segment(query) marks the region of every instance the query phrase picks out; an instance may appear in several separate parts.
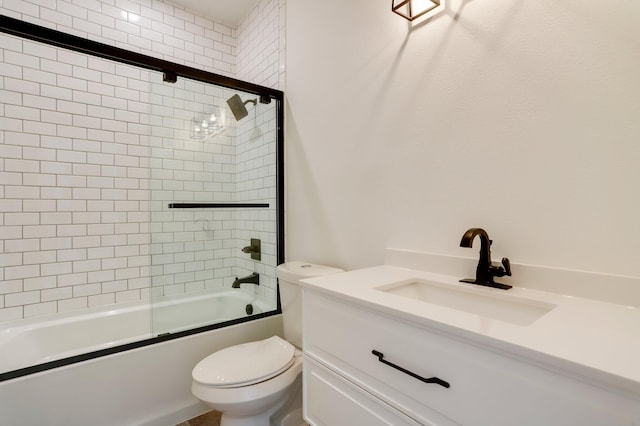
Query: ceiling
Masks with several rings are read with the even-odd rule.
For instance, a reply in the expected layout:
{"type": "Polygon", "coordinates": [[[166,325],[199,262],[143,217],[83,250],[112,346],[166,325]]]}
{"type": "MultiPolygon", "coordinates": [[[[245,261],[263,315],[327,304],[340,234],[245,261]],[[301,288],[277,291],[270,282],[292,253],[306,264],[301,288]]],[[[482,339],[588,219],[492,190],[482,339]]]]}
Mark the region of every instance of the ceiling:
{"type": "Polygon", "coordinates": [[[219,21],[221,21],[234,27],[238,25],[245,16],[255,7],[259,0],[169,0],[170,2],[219,21]]]}

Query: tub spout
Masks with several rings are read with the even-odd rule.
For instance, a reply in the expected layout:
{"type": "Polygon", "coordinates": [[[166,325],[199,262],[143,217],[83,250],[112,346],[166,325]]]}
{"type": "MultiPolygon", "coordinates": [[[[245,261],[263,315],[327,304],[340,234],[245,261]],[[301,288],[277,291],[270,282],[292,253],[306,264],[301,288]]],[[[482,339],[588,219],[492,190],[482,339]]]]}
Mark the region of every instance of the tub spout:
{"type": "Polygon", "coordinates": [[[259,285],[259,274],[254,272],[250,275],[245,277],[239,278],[237,276],[232,285],[232,288],[240,288],[240,284],[252,284],[259,285]]]}

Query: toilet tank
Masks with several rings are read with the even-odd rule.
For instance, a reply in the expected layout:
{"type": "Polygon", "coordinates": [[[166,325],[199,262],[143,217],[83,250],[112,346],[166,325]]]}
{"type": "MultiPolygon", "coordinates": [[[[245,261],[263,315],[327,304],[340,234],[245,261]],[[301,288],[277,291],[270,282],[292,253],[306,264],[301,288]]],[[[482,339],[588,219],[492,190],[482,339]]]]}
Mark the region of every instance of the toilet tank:
{"type": "Polygon", "coordinates": [[[300,280],[320,276],[341,272],[344,270],[341,269],[299,261],[291,261],[279,265],[276,269],[276,275],[278,279],[280,295],[285,339],[294,345],[300,348],[302,347],[302,316],[301,293],[299,284],[300,280]]]}

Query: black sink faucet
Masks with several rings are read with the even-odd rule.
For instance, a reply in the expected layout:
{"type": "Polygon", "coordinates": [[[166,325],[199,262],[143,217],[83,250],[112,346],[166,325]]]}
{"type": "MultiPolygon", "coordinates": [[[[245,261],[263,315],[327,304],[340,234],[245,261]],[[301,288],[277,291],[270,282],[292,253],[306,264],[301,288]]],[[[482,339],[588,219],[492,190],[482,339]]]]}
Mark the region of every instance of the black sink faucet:
{"type": "Polygon", "coordinates": [[[502,266],[492,266],[490,247],[492,242],[489,237],[486,231],[480,228],[471,228],[464,233],[459,246],[471,248],[476,235],[480,237],[481,245],[479,261],[476,270],[476,279],[462,279],[460,282],[470,283],[480,285],[507,290],[513,286],[494,282],[494,276],[502,277],[500,276],[511,276],[511,271],[509,258],[502,258],[502,266]]]}

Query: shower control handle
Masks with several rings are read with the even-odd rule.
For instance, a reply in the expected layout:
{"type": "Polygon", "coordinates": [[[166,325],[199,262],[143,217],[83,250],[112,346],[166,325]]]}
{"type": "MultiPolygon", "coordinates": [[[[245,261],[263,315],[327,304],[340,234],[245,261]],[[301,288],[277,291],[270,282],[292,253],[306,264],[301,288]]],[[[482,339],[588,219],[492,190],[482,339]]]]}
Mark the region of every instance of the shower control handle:
{"type": "Polygon", "coordinates": [[[241,251],[244,253],[250,254],[252,260],[256,260],[260,261],[261,259],[261,240],[252,238],[250,241],[250,245],[242,248],[241,251]]]}

